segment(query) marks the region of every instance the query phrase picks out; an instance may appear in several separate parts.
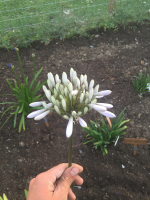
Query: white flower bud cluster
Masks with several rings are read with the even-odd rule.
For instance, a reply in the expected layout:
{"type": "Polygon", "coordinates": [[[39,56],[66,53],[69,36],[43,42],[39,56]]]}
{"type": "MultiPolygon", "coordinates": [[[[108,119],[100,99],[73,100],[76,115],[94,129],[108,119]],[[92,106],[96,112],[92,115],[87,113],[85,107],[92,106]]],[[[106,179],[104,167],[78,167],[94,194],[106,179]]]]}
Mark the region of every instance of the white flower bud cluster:
{"type": "Polygon", "coordinates": [[[27,118],[34,118],[35,120],[39,120],[45,117],[50,111],[54,112],[54,111],[60,115],[65,119],[69,120],[66,132],[67,137],[70,137],[72,133],[73,129],[73,120],[74,118],[78,120],[81,126],[85,127],[87,126],[86,122],[80,117],[82,116],[92,109],[94,109],[105,116],[110,117],[110,118],[115,117],[115,115],[107,110],[107,108],[111,108],[114,107],[110,104],[101,103],[97,103],[97,98],[102,98],[102,97],[110,94],[111,92],[110,90],[100,91],[99,93],[99,85],[98,85],[94,87],[94,80],[91,80],[89,84],[88,83],[87,79],[87,75],[81,75],[79,79],[77,76],[77,73],[71,67],[70,72],[70,81],[69,78],[65,72],[63,72],[61,80],[57,74],[56,73],[55,78],[52,73],[48,73],[48,78],[47,82],[48,88],[48,90],[46,86],[43,86],[43,89],[47,98],[50,103],[46,104],[47,103],[43,101],[30,104],[30,106],[35,107],[41,105],[43,105],[44,109],[30,113],[27,118]]]}

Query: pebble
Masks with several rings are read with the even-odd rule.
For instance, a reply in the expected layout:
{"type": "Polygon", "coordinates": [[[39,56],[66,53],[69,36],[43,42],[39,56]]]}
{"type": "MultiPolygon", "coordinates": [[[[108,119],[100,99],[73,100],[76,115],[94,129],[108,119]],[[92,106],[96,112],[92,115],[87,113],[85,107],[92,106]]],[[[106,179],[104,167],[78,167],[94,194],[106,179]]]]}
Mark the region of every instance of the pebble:
{"type": "Polygon", "coordinates": [[[79,151],[82,155],[82,150],[80,150],[79,151]]]}
{"type": "Polygon", "coordinates": [[[123,164],[122,166],[123,170],[125,167],[123,164]]]}
{"type": "Polygon", "coordinates": [[[99,36],[100,35],[95,35],[95,38],[98,38],[99,36]]]}
{"type": "Polygon", "coordinates": [[[19,146],[22,147],[26,146],[25,145],[24,142],[19,142],[19,146]]]}

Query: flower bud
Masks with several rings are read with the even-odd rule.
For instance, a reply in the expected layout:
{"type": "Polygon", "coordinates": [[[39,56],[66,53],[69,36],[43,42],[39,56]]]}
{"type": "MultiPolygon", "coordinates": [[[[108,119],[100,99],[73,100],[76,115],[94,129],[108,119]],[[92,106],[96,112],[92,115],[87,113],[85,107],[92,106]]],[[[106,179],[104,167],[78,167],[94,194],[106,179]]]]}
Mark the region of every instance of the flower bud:
{"type": "Polygon", "coordinates": [[[73,81],[73,73],[74,71],[72,67],[70,70],[70,80],[73,81]]]}
{"type": "Polygon", "coordinates": [[[69,120],[69,117],[67,115],[63,115],[63,118],[69,120]]]}
{"type": "Polygon", "coordinates": [[[58,95],[58,93],[55,87],[54,90],[54,97],[56,98],[58,95]]]}
{"type": "Polygon", "coordinates": [[[88,104],[89,101],[88,98],[85,100],[85,104],[88,104]]]}
{"type": "Polygon", "coordinates": [[[88,108],[86,106],[84,109],[84,115],[88,112],[88,108]]]}
{"type": "Polygon", "coordinates": [[[56,105],[56,101],[54,97],[55,96],[51,96],[51,100],[54,105],[56,105]]]}
{"type": "Polygon", "coordinates": [[[84,98],[84,94],[82,93],[81,92],[80,99],[80,103],[82,103],[84,98]]]}
{"type": "Polygon", "coordinates": [[[74,96],[78,94],[78,90],[73,90],[71,93],[72,96],[74,96]]]}
{"type": "Polygon", "coordinates": [[[89,97],[89,93],[90,92],[86,91],[85,96],[87,99],[89,97]]]}
{"type": "Polygon", "coordinates": [[[80,88],[80,81],[77,77],[77,86],[79,90],[80,88]]]}
{"type": "Polygon", "coordinates": [[[95,87],[94,92],[95,93],[97,93],[99,90],[99,84],[95,87]]]}
{"type": "Polygon", "coordinates": [[[55,79],[56,83],[59,83],[59,77],[57,73],[55,76],[55,79]]]}
{"type": "Polygon", "coordinates": [[[78,116],[82,115],[82,112],[80,110],[78,113],[78,116]]]}
{"type": "Polygon", "coordinates": [[[82,74],[80,77],[80,82],[82,86],[84,79],[83,75],[82,74]]]}
{"type": "Polygon", "coordinates": [[[47,81],[47,82],[49,89],[52,90],[53,88],[53,86],[49,78],[47,81]]]}
{"type": "Polygon", "coordinates": [[[62,75],[62,80],[64,85],[67,86],[67,75],[64,71],[62,75]]]}
{"type": "Polygon", "coordinates": [[[78,114],[74,111],[72,111],[72,116],[76,116],[78,114]]]}
{"type": "Polygon", "coordinates": [[[57,107],[60,107],[60,103],[57,99],[56,102],[57,107]]]}
{"type": "Polygon", "coordinates": [[[48,73],[48,77],[50,80],[53,86],[55,87],[55,81],[52,73],[50,73],[52,72],[48,73]]]}
{"type": "Polygon", "coordinates": [[[73,91],[73,87],[72,83],[69,83],[68,86],[69,91],[72,92],[73,91]]]}
{"type": "Polygon", "coordinates": [[[32,57],[35,58],[35,54],[33,53],[32,52],[32,57]]]}
{"type": "Polygon", "coordinates": [[[66,97],[67,97],[69,92],[67,88],[68,87],[65,87],[64,92],[66,97]]]}
{"type": "Polygon", "coordinates": [[[93,88],[94,84],[94,80],[91,80],[89,86],[89,91],[93,88]]]}
{"type": "Polygon", "coordinates": [[[89,102],[90,102],[93,96],[93,88],[92,88],[89,93],[89,102]]]}
{"type": "Polygon", "coordinates": [[[65,99],[62,99],[62,106],[65,111],[66,111],[66,103],[65,99]]]}
{"type": "Polygon", "coordinates": [[[58,107],[55,105],[54,108],[56,112],[60,115],[61,115],[61,113],[58,107]]]}

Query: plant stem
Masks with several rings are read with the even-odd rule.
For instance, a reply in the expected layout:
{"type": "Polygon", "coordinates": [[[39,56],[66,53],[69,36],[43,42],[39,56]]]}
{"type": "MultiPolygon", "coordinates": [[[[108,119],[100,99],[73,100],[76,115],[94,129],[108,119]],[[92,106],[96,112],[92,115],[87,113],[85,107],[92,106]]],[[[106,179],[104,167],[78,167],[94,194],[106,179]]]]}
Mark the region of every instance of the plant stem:
{"type": "Polygon", "coordinates": [[[14,73],[19,86],[21,85],[17,75],[14,69],[12,68],[11,68],[13,72],[14,73]]]}
{"type": "Polygon", "coordinates": [[[19,61],[21,68],[24,79],[24,83],[25,81],[25,77],[24,72],[20,58],[18,51],[16,51],[19,61]]]}
{"type": "Polygon", "coordinates": [[[72,163],[72,145],[73,135],[73,133],[69,139],[69,154],[68,163],[68,167],[71,167],[72,163]]]}
{"type": "MultiPolygon", "coordinates": [[[[34,58],[34,77],[35,79],[35,56],[34,58]]],[[[34,87],[33,91],[35,88],[35,80],[34,80],[34,84],[33,89],[34,87]]]]}

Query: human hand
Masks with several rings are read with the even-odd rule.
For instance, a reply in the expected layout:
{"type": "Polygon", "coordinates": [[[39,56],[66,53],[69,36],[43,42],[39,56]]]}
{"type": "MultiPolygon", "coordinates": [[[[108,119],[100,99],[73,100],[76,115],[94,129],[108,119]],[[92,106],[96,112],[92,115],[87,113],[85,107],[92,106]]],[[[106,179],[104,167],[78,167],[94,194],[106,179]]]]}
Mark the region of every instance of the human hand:
{"type": "Polygon", "coordinates": [[[77,174],[82,172],[83,171],[83,167],[79,165],[75,164],[73,164],[69,169],[68,167],[68,163],[64,163],[59,165],[58,165],[47,171],[40,174],[35,178],[31,180],[29,187],[29,191],[28,193],[27,200],[67,200],[67,198],[70,200],[75,200],[76,198],[75,194],[73,192],[70,187],[73,182],[78,185],[82,185],[83,183],[83,179],[77,174]]]}

